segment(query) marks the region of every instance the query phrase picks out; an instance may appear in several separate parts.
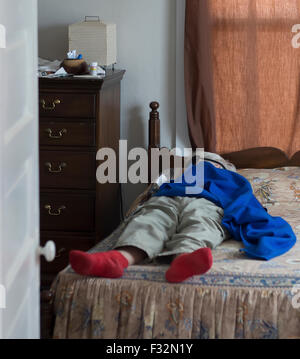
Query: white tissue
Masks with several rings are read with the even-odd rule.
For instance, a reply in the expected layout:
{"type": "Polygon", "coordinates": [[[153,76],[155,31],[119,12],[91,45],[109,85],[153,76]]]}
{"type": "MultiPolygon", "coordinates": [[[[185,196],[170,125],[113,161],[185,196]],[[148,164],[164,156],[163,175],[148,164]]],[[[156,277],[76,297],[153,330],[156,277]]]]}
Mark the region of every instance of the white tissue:
{"type": "Polygon", "coordinates": [[[56,71],[55,75],[63,75],[67,74],[67,73],[63,67],[62,67],[57,71],[56,71]]]}
{"type": "Polygon", "coordinates": [[[47,77],[50,78],[60,77],[67,76],[68,74],[64,69],[62,66],[60,69],[53,74],[48,75],[47,77]]]}
{"type": "Polygon", "coordinates": [[[98,66],[97,67],[97,74],[100,75],[104,75],[105,77],[106,72],[102,67],[98,66]]]}
{"type": "Polygon", "coordinates": [[[77,50],[71,50],[71,51],[67,53],[67,58],[70,59],[76,59],[77,57],[77,50]]]}

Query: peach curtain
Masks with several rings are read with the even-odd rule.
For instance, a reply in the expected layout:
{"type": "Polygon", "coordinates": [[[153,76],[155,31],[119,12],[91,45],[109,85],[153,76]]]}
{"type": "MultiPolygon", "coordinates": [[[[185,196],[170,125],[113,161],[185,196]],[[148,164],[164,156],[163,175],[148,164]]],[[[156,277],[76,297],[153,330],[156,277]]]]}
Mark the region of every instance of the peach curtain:
{"type": "Polygon", "coordinates": [[[186,0],[185,59],[185,81],[187,112],[191,143],[193,147],[204,147],[207,151],[225,153],[257,147],[274,147],[282,150],[289,156],[300,150],[300,115],[299,111],[300,49],[292,47],[292,39],[295,34],[291,32],[293,25],[300,23],[300,0],[190,0],[186,0]]]}

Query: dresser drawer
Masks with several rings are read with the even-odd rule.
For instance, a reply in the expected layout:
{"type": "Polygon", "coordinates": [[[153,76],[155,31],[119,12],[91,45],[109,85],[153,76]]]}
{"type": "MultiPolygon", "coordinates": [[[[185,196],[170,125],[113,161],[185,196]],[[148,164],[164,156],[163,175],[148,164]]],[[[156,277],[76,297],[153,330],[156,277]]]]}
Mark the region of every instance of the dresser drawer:
{"type": "Polygon", "coordinates": [[[95,146],[95,123],[81,122],[77,123],[67,122],[55,122],[41,122],[39,127],[40,139],[40,145],[44,145],[47,146],[51,145],[60,146],[95,146]]]}
{"type": "Polygon", "coordinates": [[[70,118],[95,118],[96,114],[96,96],[92,94],[73,94],[49,92],[40,92],[40,98],[39,105],[40,117],[47,117],[70,118]]]}
{"type": "Polygon", "coordinates": [[[84,189],[94,189],[96,181],[96,164],[95,153],[91,152],[80,152],[58,151],[46,151],[42,150],[40,153],[40,184],[41,188],[84,189]]]}
{"type": "Polygon", "coordinates": [[[94,231],[95,209],[95,198],[91,196],[84,194],[47,193],[42,192],[40,196],[40,224],[41,230],[70,231],[94,231]]]}

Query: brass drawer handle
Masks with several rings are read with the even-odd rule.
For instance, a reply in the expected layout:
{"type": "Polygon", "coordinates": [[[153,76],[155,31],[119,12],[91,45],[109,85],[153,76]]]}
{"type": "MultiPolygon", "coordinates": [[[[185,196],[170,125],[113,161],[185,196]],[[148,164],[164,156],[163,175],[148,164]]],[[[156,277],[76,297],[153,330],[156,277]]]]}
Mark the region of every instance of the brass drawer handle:
{"type": "Polygon", "coordinates": [[[67,164],[63,162],[64,163],[62,163],[57,167],[59,168],[55,170],[52,168],[52,164],[50,162],[46,162],[45,165],[48,169],[48,172],[51,173],[61,173],[63,170],[67,165],[67,164]]]}
{"type": "Polygon", "coordinates": [[[53,131],[49,128],[44,131],[47,133],[49,138],[52,139],[59,139],[63,138],[63,136],[67,133],[67,129],[63,129],[58,132],[58,135],[53,135],[53,131]]]}
{"type": "Polygon", "coordinates": [[[55,258],[60,258],[64,253],[65,251],[66,253],[66,248],[61,248],[58,252],[55,258]]]}
{"type": "Polygon", "coordinates": [[[42,107],[44,110],[48,110],[52,111],[57,107],[55,106],[61,103],[61,100],[57,99],[54,100],[50,106],[48,106],[47,107],[46,102],[43,98],[41,101],[42,107]]]}
{"type": "Polygon", "coordinates": [[[51,205],[45,205],[44,209],[45,208],[48,212],[48,214],[51,216],[59,216],[63,213],[61,212],[67,208],[63,205],[61,207],[60,206],[56,212],[52,212],[52,208],[51,205]]]}

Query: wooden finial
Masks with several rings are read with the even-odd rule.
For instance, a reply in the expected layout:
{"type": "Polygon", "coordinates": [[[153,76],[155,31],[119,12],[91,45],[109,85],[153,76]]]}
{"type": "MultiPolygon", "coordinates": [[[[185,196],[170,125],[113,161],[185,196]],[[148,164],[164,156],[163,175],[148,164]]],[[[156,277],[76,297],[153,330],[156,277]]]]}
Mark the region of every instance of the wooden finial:
{"type": "Polygon", "coordinates": [[[159,120],[159,114],[158,110],[160,105],[159,104],[158,102],[151,102],[150,104],[150,108],[153,110],[150,112],[150,120],[159,120]]]}

